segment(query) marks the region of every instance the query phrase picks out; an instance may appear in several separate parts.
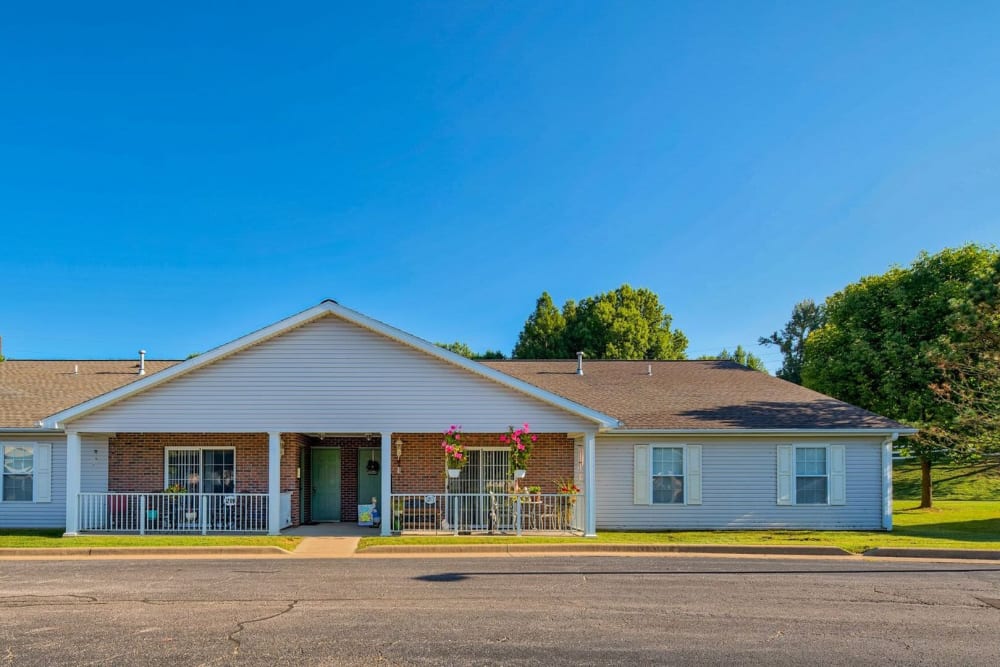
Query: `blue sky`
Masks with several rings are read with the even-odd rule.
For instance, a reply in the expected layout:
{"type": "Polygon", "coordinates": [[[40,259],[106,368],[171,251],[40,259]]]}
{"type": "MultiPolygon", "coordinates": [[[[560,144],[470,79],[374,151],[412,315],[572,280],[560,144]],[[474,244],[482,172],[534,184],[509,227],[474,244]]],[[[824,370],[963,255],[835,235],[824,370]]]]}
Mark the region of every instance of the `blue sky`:
{"type": "Polygon", "coordinates": [[[1000,241],[1000,45],[995,36],[1000,10],[996,3],[527,3],[392,3],[324,3],[137,6],[69,3],[5,9],[0,28],[0,266],[3,278],[0,325],[5,355],[14,358],[124,358],[145,347],[152,358],[176,358],[207,349],[329,298],[425,338],[510,350],[539,293],[547,289],[559,304],[629,283],[654,289],[689,339],[692,357],[743,343],[777,368],[780,356],[754,342],[783,324],[797,300],[823,298],[860,277],[911,262],[920,250],[1000,241]]]}

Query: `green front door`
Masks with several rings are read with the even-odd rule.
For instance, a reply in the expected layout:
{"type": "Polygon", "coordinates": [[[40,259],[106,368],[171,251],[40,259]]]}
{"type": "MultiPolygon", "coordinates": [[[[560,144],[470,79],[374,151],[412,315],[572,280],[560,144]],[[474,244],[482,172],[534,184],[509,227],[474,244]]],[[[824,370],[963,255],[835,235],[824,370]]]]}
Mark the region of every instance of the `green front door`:
{"type": "Polygon", "coordinates": [[[339,449],[331,448],[312,448],[311,472],[312,482],[311,515],[313,521],[341,521],[341,453],[339,449]]]}
{"type": "Polygon", "coordinates": [[[383,507],[381,497],[381,477],[380,450],[376,448],[360,448],[358,462],[358,505],[370,504],[373,497],[377,499],[378,512],[383,513],[383,507]],[[371,471],[378,470],[372,474],[369,469],[370,462],[374,462],[378,466],[371,466],[371,471]]]}

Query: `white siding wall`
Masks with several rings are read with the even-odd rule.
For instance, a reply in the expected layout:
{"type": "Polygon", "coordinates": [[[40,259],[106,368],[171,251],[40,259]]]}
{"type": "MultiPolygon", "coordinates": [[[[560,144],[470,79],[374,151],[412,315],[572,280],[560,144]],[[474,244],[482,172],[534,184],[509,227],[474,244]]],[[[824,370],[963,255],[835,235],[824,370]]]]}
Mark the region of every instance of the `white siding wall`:
{"type": "MultiPolygon", "coordinates": [[[[81,437],[81,492],[106,492],[108,488],[108,437],[86,434],[81,437]]],[[[58,481],[60,485],[65,485],[65,477],[58,481]]]]}
{"type": "Polygon", "coordinates": [[[385,427],[409,431],[437,431],[459,422],[467,432],[504,430],[510,424],[529,422],[535,432],[571,432],[593,427],[593,423],[330,315],[72,422],[72,427],[82,432],[257,432],[271,430],[299,432],[366,432],[385,427]]]}
{"type": "Polygon", "coordinates": [[[51,502],[44,503],[26,502],[4,502],[0,499],[0,529],[9,528],[56,528],[65,526],[65,498],[66,448],[64,437],[43,435],[21,436],[0,435],[0,442],[8,443],[23,442],[51,443],[51,502]]]}
{"type": "Polygon", "coordinates": [[[633,439],[597,437],[597,529],[631,529],[648,530],[780,528],[847,529],[881,529],[881,441],[873,439],[749,439],[707,439],[681,438],[633,439]],[[846,446],[846,505],[777,506],[776,448],[778,444],[812,444],[842,444],[846,446]],[[635,444],[685,444],[702,444],[702,505],[658,505],[638,506],[633,504],[633,448],[635,444]]]}

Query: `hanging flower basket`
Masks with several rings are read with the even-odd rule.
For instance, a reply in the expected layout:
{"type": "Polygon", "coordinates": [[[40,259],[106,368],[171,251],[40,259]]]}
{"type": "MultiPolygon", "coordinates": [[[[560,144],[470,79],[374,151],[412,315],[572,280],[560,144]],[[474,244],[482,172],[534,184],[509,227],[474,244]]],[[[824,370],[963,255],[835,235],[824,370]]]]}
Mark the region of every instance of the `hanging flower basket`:
{"type": "Polygon", "coordinates": [[[451,425],[449,429],[443,433],[443,438],[441,445],[445,455],[445,466],[448,471],[449,477],[458,477],[461,470],[467,464],[467,459],[462,441],[461,426],[451,425]]]}
{"type": "Polygon", "coordinates": [[[534,445],[537,441],[537,435],[530,433],[529,423],[524,423],[521,428],[509,427],[507,433],[500,436],[500,442],[508,446],[510,451],[510,468],[515,479],[520,479],[525,476],[534,445]]]}

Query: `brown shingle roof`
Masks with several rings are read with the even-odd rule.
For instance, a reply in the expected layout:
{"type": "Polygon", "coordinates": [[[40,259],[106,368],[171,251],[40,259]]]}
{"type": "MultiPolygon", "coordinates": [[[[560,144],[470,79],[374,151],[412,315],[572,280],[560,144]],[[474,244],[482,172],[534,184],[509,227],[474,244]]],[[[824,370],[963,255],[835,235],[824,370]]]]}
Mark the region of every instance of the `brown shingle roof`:
{"type": "MultiPolygon", "coordinates": [[[[832,398],[727,361],[585,361],[583,377],[575,375],[576,360],[560,361],[488,361],[483,364],[623,421],[623,428],[680,429],[762,428],[810,429],[827,428],[905,428],[896,422],[832,398]],[[647,375],[647,364],[652,366],[652,376],[647,375]]],[[[102,361],[28,361],[10,360],[0,363],[0,428],[34,428],[39,420],[139,379],[136,360],[102,361]]],[[[148,375],[176,365],[178,361],[146,361],[148,375]]]]}
{"type": "Polygon", "coordinates": [[[488,366],[573,401],[621,420],[626,429],[723,429],[728,428],[769,429],[906,428],[896,422],[805,388],[728,361],[584,361],[584,375],[576,376],[576,361],[485,361],[488,366]],[[652,366],[652,375],[647,375],[647,365],[652,366]]]}
{"type": "MultiPolygon", "coordinates": [[[[8,360],[0,363],[0,428],[34,428],[41,419],[139,379],[137,360],[89,361],[75,361],[71,360],[49,361],[8,360]],[[78,373],[74,375],[74,366],[78,366],[78,373]]],[[[178,361],[154,361],[146,360],[147,376],[179,363],[178,361]]]]}

